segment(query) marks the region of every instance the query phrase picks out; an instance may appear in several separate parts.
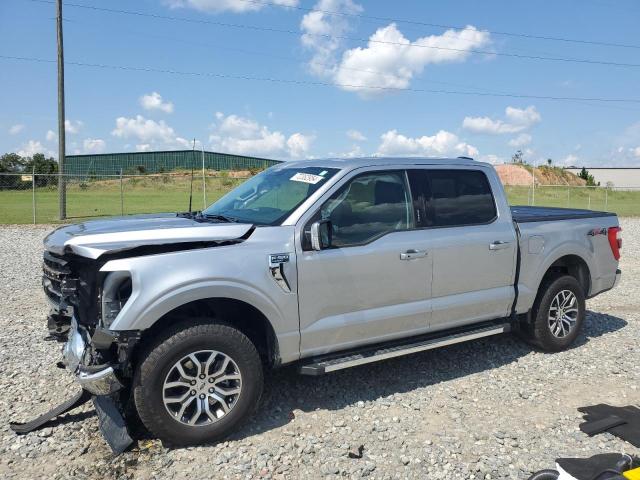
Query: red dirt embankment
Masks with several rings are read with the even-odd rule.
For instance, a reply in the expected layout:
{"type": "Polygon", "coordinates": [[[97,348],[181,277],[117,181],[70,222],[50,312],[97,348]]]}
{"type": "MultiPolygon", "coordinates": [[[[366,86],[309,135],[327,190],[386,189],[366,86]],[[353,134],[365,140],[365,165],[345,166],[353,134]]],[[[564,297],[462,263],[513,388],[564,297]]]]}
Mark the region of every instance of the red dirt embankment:
{"type": "Polygon", "coordinates": [[[495,168],[504,186],[505,185],[520,185],[524,186],[532,184],[532,171],[535,176],[535,183],[538,185],[569,185],[576,186],[585,185],[585,181],[576,175],[561,168],[557,167],[542,166],[537,168],[527,166],[512,164],[504,164],[502,165],[496,165],[495,168]]]}

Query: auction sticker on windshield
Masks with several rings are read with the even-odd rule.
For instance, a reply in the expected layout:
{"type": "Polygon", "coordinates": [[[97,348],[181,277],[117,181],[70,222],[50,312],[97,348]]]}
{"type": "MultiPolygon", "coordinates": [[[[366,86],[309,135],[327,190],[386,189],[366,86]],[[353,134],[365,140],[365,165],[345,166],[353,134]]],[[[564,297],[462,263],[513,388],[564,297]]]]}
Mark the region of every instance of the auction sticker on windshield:
{"type": "Polygon", "coordinates": [[[300,182],[311,184],[316,184],[325,178],[324,177],[317,175],[299,172],[290,178],[290,180],[300,182]]]}

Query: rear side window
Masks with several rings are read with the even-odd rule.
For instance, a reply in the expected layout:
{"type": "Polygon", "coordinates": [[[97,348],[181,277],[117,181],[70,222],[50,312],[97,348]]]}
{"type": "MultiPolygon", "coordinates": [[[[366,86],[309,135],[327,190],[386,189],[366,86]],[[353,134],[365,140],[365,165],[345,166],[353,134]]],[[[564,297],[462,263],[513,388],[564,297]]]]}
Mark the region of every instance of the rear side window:
{"type": "Polygon", "coordinates": [[[417,228],[457,226],[490,223],[496,216],[496,210],[494,200],[489,183],[485,174],[477,170],[409,170],[409,176],[413,199],[413,206],[417,228]]]}

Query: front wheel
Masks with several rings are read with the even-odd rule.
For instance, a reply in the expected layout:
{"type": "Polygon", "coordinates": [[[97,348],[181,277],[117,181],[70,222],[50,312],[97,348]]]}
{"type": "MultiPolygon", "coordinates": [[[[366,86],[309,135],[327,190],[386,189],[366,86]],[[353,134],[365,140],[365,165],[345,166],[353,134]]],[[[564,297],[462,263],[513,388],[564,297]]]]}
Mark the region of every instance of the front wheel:
{"type": "Polygon", "coordinates": [[[554,352],[566,349],[574,342],[579,333],[585,318],[585,294],[581,285],[573,276],[563,275],[547,279],[541,287],[536,298],[532,311],[533,325],[531,342],[544,350],[554,352]]]}
{"type": "Polygon", "coordinates": [[[235,430],[254,412],[262,392],[263,384],[263,371],[259,355],[254,345],[243,333],[229,325],[212,323],[206,319],[182,325],[157,340],[144,353],[136,371],[134,383],[134,399],[139,416],[149,431],[166,443],[173,445],[193,445],[219,440],[235,430]]]}

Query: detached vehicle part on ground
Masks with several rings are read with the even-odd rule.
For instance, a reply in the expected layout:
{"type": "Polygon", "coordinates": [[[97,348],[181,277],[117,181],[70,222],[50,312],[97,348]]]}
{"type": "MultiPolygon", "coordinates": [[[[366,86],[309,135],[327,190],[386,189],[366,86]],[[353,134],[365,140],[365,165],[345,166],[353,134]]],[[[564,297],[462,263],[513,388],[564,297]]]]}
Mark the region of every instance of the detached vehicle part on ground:
{"type": "Polygon", "coordinates": [[[50,334],[65,342],[63,361],[84,389],[100,399],[108,399],[125,418],[135,411],[150,433],[175,446],[215,441],[237,429],[256,410],[263,387],[263,369],[296,363],[301,374],[315,375],[514,330],[546,352],[567,349],[577,337],[585,317],[585,299],[614,287],[619,282],[620,230],[616,214],[583,210],[509,206],[497,174],[491,166],[468,159],[374,159],[285,162],[256,175],[202,212],[108,219],[61,227],[45,239],[43,286],[53,308],[49,321],[50,334]]]}

